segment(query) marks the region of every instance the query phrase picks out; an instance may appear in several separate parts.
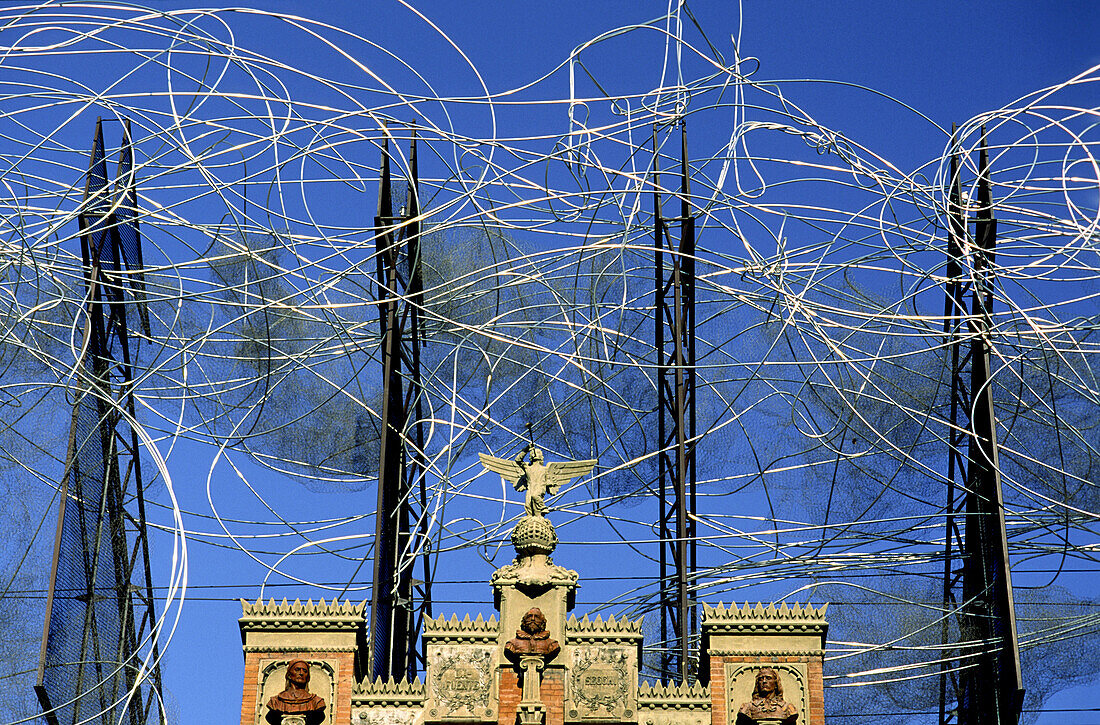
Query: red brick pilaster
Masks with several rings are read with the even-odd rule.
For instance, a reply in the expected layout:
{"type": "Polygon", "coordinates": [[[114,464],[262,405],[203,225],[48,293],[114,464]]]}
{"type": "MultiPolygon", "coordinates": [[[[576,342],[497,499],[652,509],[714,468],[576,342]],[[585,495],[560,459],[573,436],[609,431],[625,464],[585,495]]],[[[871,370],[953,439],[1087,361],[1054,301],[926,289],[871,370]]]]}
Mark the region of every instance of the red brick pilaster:
{"type": "Polygon", "coordinates": [[[523,696],[519,681],[518,675],[512,667],[500,668],[499,693],[498,725],[516,725],[518,705],[523,696]]]}
{"type": "MultiPolygon", "coordinates": [[[[558,666],[543,670],[540,683],[540,699],[547,709],[545,725],[564,725],[565,671],[558,666]]],[[[499,683],[499,698],[498,725],[516,725],[518,706],[522,698],[522,689],[518,674],[513,667],[505,667],[500,670],[499,683]]]]}
{"type": "Polygon", "coordinates": [[[726,709],[726,689],[725,668],[726,658],[722,656],[710,656],[709,684],[711,696],[711,707],[712,725],[727,725],[731,722],[726,709]]]}

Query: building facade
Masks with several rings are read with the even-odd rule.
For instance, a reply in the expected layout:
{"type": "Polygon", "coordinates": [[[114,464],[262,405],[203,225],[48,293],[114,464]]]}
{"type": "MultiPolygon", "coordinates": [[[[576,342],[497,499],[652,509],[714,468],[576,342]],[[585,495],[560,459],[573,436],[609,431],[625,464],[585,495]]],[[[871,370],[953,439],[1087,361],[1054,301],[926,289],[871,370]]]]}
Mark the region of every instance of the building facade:
{"type": "Polygon", "coordinates": [[[528,514],[513,529],[514,562],[496,571],[490,581],[498,616],[428,619],[422,633],[428,665],[423,679],[412,682],[359,682],[355,666],[357,648],[364,646],[366,621],[364,604],[244,602],[240,622],[245,658],[241,725],[588,725],[743,725],[747,723],[824,724],[822,669],[826,633],[825,606],[782,605],[704,606],[698,683],[652,684],[638,680],[643,642],[641,621],[571,615],[579,574],[552,562],[557,535],[546,516],[528,514]]]}

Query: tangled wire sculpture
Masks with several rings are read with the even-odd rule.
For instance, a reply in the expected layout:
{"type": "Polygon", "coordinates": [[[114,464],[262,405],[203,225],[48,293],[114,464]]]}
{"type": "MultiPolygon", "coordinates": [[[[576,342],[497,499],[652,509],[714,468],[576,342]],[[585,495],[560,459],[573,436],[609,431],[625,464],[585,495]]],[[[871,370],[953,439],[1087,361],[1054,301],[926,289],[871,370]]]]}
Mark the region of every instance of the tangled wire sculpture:
{"type": "MultiPolygon", "coordinates": [[[[158,10],[106,3],[59,3],[0,7],[0,363],[0,438],[13,543],[3,559],[6,596],[33,643],[41,633],[41,599],[17,594],[43,589],[72,410],[86,379],[80,370],[87,303],[79,224],[93,126],[101,117],[112,169],[126,120],[131,128],[149,331],[131,328],[136,429],[147,474],[160,654],[187,646],[171,639],[188,587],[212,582],[202,556],[222,557],[270,590],[356,597],[369,588],[374,489],[382,402],[374,216],[382,144],[393,150],[399,179],[413,130],[418,138],[424,281],[422,383],[426,504],[408,555],[432,557],[437,601],[474,601],[520,508],[494,477],[481,477],[476,452],[516,455],[530,423],[541,447],[556,459],[599,459],[597,472],[559,493],[553,515],[572,567],[598,544],[625,563],[582,594],[591,607],[636,616],[657,607],[657,457],[652,234],[655,165],[669,200],[679,194],[680,123],[688,129],[691,214],[696,216],[698,568],[690,585],[698,600],[812,598],[835,602],[827,684],[839,713],[849,693],[874,694],[903,720],[914,701],[932,702],[944,652],[940,638],[951,370],[944,315],[951,156],[960,158],[964,203],[976,197],[978,149],[984,126],[998,226],[991,338],[1002,479],[1024,667],[1064,668],[1059,684],[1030,683],[1027,708],[1038,708],[1053,689],[1095,677],[1074,658],[1096,644],[1100,614],[1079,573],[1096,572],[1100,450],[1100,211],[1096,88],[1100,66],[965,121],[953,134],[888,96],[895,113],[927,123],[943,142],[910,169],[816,120],[796,103],[809,82],[760,81],[758,59],[719,52],[681,3],[658,19],[605,33],[576,48],[546,75],[520,87],[494,91],[445,31],[404,2],[386,8],[436,57],[436,67],[416,66],[396,39],[388,46],[339,26],[260,10],[158,10]],[[646,87],[627,87],[602,66],[613,57],[664,59],[646,87]]],[[[256,596],[215,586],[212,597],[256,596]]]]}

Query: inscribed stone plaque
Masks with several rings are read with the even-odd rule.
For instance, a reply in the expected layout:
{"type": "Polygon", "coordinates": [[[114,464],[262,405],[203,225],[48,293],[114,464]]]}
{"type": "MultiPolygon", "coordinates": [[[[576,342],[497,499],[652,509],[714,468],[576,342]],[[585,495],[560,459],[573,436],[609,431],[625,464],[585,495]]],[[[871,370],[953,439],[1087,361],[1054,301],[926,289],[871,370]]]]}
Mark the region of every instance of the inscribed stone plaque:
{"type": "Polygon", "coordinates": [[[377,708],[358,708],[353,716],[355,725],[414,725],[419,711],[409,708],[379,707],[377,708]]]}
{"type": "Polygon", "coordinates": [[[448,645],[429,648],[430,681],[429,685],[428,720],[495,720],[497,703],[494,678],[495,669],[493,659],[495,648],[491,646],[461,645],[448,645]]]}
{"type": "Polygon", "coordinates": [[[726,663],[725,670],[727,687],[726,692],[726,704],[730,723],[735,722],[738,710],[743,703],[751,701],[757,673],[764,668],[770,668],[776,671],[783,691],[783,699],[798,709],[798,723],[808,723],[809,703],[807,681],[807,667],[805,663],[762,663],[726,663]]]}
{"type": "Polygon", "coordinates": [[[634,720],[636,713],[636,692],[637,672],[636,651],[630,647],[610,646],[578,646],[573,649],[572,662],[567,693],[567,719],[604,720],[634,720]]]}
{"type": "Polygon", "coordinates": [[[640,711],[638,721],[640,725],[711,725],[710,711],[688,710],[667,710],[663,709],[655,711],[640,711]]]}

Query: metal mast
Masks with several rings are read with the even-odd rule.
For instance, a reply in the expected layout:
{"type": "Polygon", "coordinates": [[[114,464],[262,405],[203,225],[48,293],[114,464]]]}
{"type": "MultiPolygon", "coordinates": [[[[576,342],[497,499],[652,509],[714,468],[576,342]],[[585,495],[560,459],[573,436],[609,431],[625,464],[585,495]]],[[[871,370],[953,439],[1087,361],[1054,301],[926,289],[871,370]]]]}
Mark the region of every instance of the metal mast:
{"type": "Polygon", "coordinates": [[[996,242],[996,222],[994,218],[987,145],[983,126],[979,160],[972,254],[972,282],[963,279],[963,263],[968,245],[968,210],[964,207],[957,158],[952,155],[945,325],[951,348],[951,385],[947,521],[944,566],[944,645],[951,643],[950,620],[953,616],[960,645],[952,661],[946,651],[941,673],[940,723],[1017,725],[1023,697],[998,452],[990,360],[993,292],[993,264],[996,242]],[[968,286],[972,294],[971,309],[967,314],[965,296],[968,286]],[[960,411],[968,412],[969,422],[963,429],[959,417],[960,411]],[[963,372],[967,362],[970,366],[969,390],[963,372]],[[967,440],[966,461],[962,460],[962,438],[967,440]],[[968,353],[962,353],[964,338],[970,341],[968,353]]]}
{"type": "Polygon", "coordinates": [[[665,648],[662,658],[662,676],[676,676],[684,682],[694,675],[690,647],[697,634],[696,604],[689,591],[696,567],[695,517],[696,493],[695,445],[696,441],[695,391],[695,219],[690,215],[686,122],[680,118],[681,146],[679,216],[663,216],[657,135],[654,128],[653,178],[655,274],[655,346],[657,371],[659,454],[658,458],[659,502],[661,639],[665,648]],[[678,225],[679,241],[673,241],[672,226],[678,225]]]}
{"type": "Polygon", "coordinates": [[[132,352],[127,317],[136,312],[146,338],[151,336],[145,298],[130,125],[125,121],[114,192],[109,188],[101,120],[97,120],[79,223],[85,283],[85,323],[83,352],[78,364],[80,387],[72,415],[37,682],[35,688],[46,720],[52,725],[98,722],[164,723],[158,648],[152,637],[156,624],[145,514],[144,485],[133,395],[132,352]]]}
{"type": "Polygon", "coordinates": [[[422,289],[419,243],[421,227],[418,186],[417,143],[415,128],[411,134],[407,195],[395,213],[394,198],[400,199],[401,183],[394,184],[391,171],[390,128],[384,128],[377,214],[375,218],[377,276],[383,380],[383,401],[371,614],[369,669],[372,679],[412,679],[423,656],[417,644],[423,616],[431,614],[431,577],[426,517],[427,493],[422,454],[424,443],[420,365],[422,289]],[[417,557],[422,561],[422,581],[413,577],[417,557]]]}

